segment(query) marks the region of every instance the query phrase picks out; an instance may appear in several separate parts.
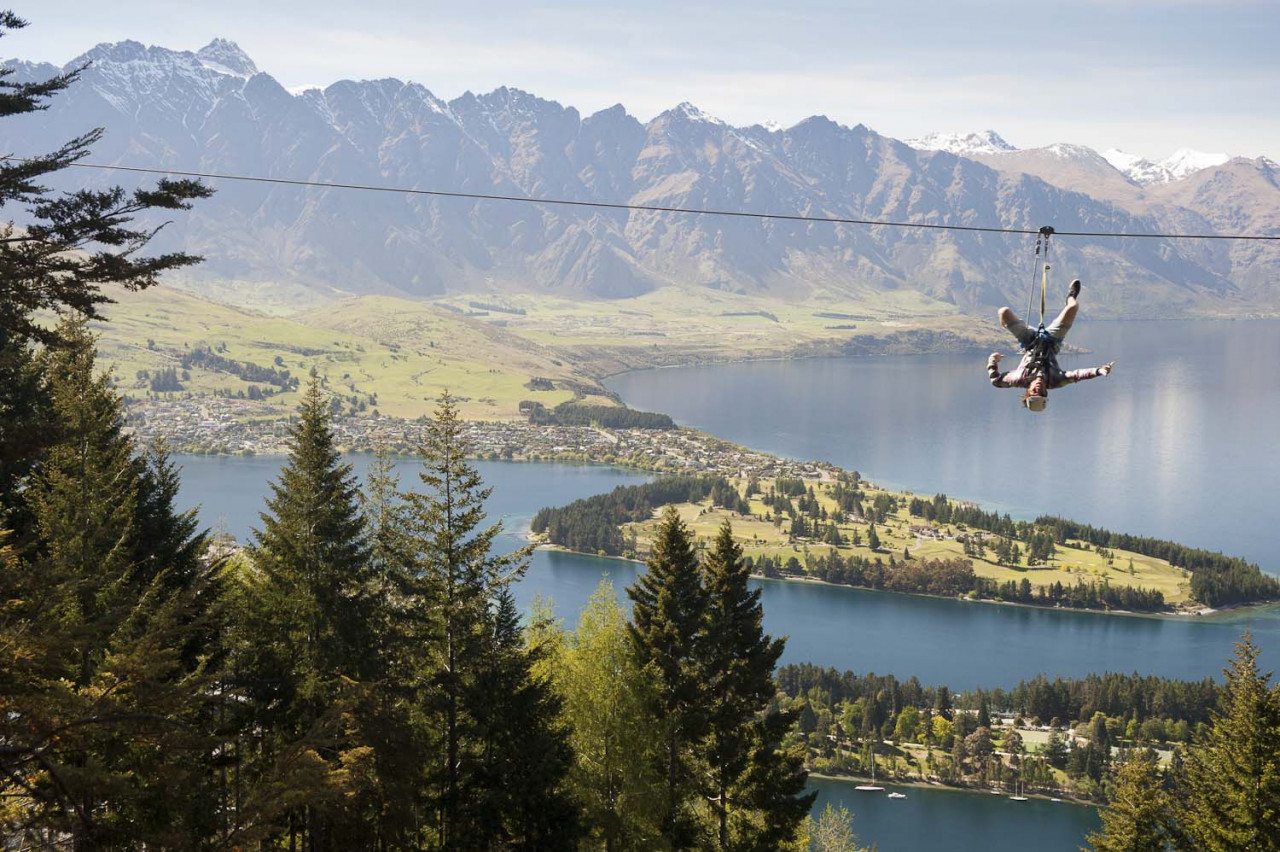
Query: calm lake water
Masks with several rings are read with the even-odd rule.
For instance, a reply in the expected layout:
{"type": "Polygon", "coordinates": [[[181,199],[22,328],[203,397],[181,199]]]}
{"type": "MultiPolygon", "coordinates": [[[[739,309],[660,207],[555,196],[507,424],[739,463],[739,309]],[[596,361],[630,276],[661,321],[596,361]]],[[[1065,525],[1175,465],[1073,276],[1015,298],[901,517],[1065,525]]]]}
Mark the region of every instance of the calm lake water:
{"type": "Polygon", "coordinates": [[[819,815],[829,802],[838,807],[844,805],[853,815],[853,827],[862,845],[876,844],[882,852],[905,850],[945,850],[949,852],[993,852],[1007,850],[1046,852],[1078,852],[1088,833],[1101,827],[1096,808],[1037,799],[1019,803],[1011,801],[1004,795],[885,784],[886,790],[906,793],[907,799],[891,800],[885,794],[855,791],[853,783],[814,777],[808,787],[820,791],[812,812],[819,815]]]}
{"type": "Polygon", "coordinates": [[[983,355],[820,359],[645,371],[615,377],[608,383],[633,407],[669,413],[678,421],[751,447],[795,458],[827,460],[859,471],[871,480],[928,494],[941,491],[1025,518],[1048,512],[1122,531],[1156,536],[1249,558],[1273,573],[1280,573],[1280,537],[1275,532],[1275,496],[1280,477],[1280,372],[1280,321],[1089,322],[1087,300],[1068,340],[1092,352],[1062,357],[1066,369],[1117,361],[1113,375],[1051,392],[1048,412],[1036,416],[1018,406],[1019,390],[995,390],[987,382],[983,355]]]}

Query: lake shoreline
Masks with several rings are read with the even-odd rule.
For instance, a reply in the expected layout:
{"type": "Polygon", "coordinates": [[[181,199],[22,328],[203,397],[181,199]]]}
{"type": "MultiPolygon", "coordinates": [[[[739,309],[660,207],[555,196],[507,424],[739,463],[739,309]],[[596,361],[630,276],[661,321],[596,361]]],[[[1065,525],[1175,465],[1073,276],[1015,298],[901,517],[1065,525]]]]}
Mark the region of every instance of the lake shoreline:
{"type": "MultiPolygon", "coordinates": [[[[1211,620],[1215,617],[1253,609],[1263,609],[1280,605],[1280,601],[1262,601],[1245,604],[1224,605],[1216,608],[1204,607],[1193,611],[1147,613],[1128,610],[1104,610],[1055,606],[1042,606],[1014,601],[939,595],[917,592],[909,592],[833,583],[812,577],[770,577],[752,572],[751,578],[764,582],[797,583],[843,589],[908,597],[994,605],[1041,611],[1070,612],[1096,615],[1177,621],[1195,619],[1211,620]]],[[[546,541],[543,537],[526,529],[518,533],[537,549],[624,562],[644,566],[646,561],[622,556],[578,551],[546,541]]]]}
{"type": "MultiPolygon", "coordinates": [[[[995,795],[1007,797],[1010,793],[990,787],[961,786],[937,782],[914,780],[890,780],[877,778],[877,783],[888,788],[896,787],[926,789],[979,796],[995,795]]],[[[1088,808],[1097,808],[1101,806],[1097,803],[1064,793],[1054,796],[1032,792],[1023,792],[1027,798],[1050,802],[1068,804],[1088,808]]],[[[808,771],[808,777],[844,784],[855,784],[870,780],[869,776],[853,773],[832,774],[828,772],[808,771]]]]}

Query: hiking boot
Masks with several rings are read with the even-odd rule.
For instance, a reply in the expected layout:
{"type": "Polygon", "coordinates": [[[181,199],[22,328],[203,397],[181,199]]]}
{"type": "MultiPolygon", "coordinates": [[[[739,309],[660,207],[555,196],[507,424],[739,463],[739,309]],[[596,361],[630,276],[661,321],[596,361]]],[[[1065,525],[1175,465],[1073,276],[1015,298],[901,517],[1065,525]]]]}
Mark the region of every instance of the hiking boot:
{"type": "Polygon", "coordinates": [[[1068,300],[1074,298],[1078,298],[1081,288],[1081,281],[1077,279],[1070,284],[1067,296],[1068,300]]]}

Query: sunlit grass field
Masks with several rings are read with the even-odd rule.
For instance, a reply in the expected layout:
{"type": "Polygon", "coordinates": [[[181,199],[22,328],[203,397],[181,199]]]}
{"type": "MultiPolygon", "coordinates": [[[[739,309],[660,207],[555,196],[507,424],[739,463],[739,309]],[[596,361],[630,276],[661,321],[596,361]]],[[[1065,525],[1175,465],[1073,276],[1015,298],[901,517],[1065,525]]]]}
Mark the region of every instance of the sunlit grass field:
{"type": "MultiPolygon", "coordinates": [[[[1031,567],[1014,567],[996,564],[988,546],[986,559],[972,558],[976,575],[1001,581],[1027,579],[1033,587],[1107,581],[1114,585],[1162,591],[1166,602],[1175,606],[1190,600],[1189,573],[1162,560],[1126,551],[1109,551],[1109,558],[1076,543],[1056,546],[1056,554],[1048,563],[1031,567]]],[[[760,519],[769,511],[757,496],[750,501],[751,517],[715,507],[709,502],[678,504],[679,513],[701,542],[711,542],[726,519],[732,524],[735,538],[753,559],[764,555],[784,561],[793,556],[804,566],[807,557],[823,555],[837,548],[815,541],[792,541],[789,535],[790,520],[784,517],[780,524],[760,519]]],[[[902,559],[905,551],[914,559],[966,558],[962,542],[950,538],[936,539],[912,531],[911,527],[929,527],[923,519],[910,517],[905,507],[911,495],[897,494],[900,509],[875,526],[881,548],[874,553],[867,545],[868,524],[848,523],[838,525],[841,534],[852,540],[855,530],[862,544],[840,546],[838,550],[844,556],[857,554],[867,558],[902,559]]],[[[627,525],[624,531],[634,528],[641,550],[646,550],[657,524],[656,518],[640,524],[627,525]]],[[[835,507],[825,485],[814,486],[818,501],[829,510],[835,507]]],[[[965,532],[955,525],[933,526],[944,536],[965,532]]],[[[868,506],[877,489],[866,489],[868,506]]],[[[771,482],[761,481],[766,492],[771,482]]],[[[736,482],[739,491],[746,483],[736,482]]]]}

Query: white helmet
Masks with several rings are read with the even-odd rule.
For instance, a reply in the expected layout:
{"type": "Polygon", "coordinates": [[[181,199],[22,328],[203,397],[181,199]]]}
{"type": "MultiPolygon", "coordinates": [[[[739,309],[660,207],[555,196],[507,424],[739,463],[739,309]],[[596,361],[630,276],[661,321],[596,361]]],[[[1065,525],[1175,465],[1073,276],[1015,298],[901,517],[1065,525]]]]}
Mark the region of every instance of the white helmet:
{"type": "Polygon", "coordinates": [[[1023,403],[1030,411],[1038,413],[1043,412],[1047,406],[1047,396],[1035,395],[1034,394],[1024,398],[1023,403]]]}

